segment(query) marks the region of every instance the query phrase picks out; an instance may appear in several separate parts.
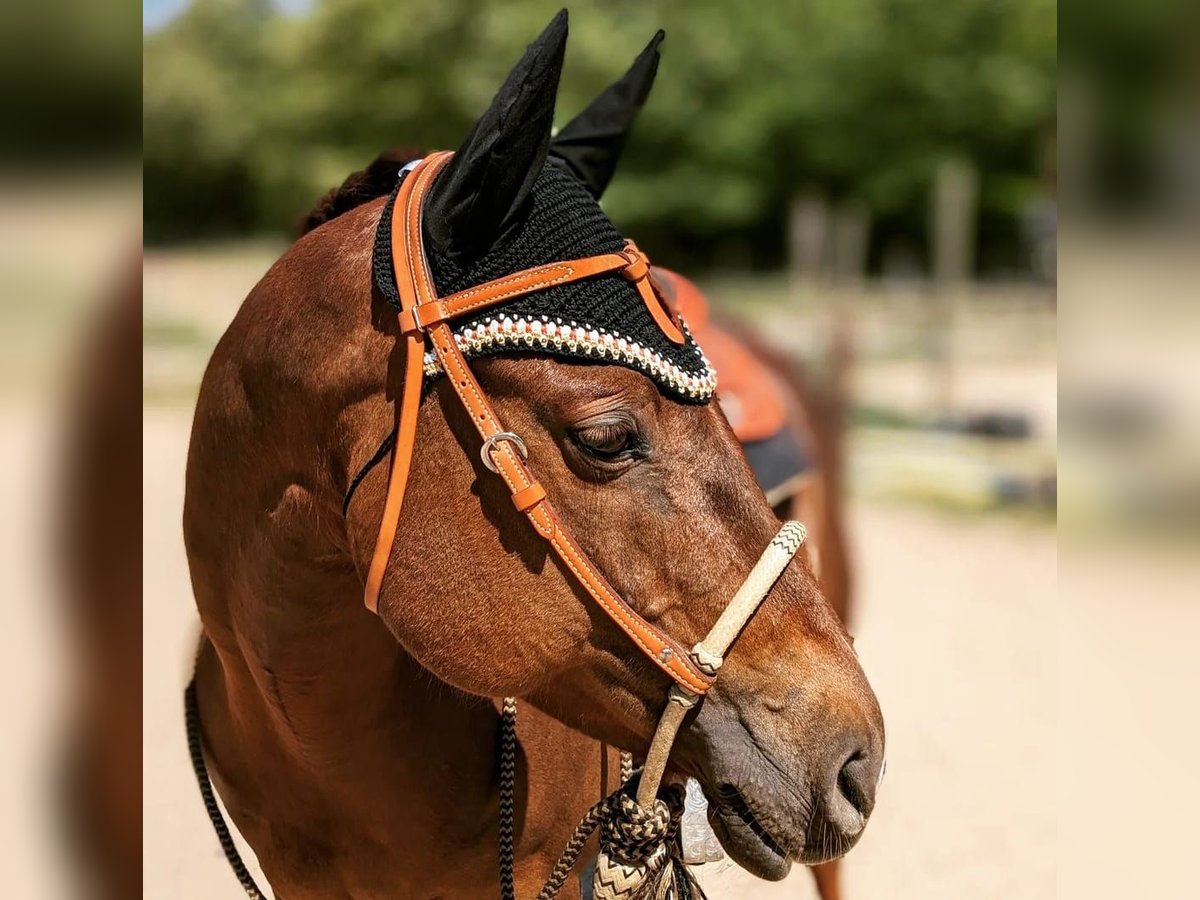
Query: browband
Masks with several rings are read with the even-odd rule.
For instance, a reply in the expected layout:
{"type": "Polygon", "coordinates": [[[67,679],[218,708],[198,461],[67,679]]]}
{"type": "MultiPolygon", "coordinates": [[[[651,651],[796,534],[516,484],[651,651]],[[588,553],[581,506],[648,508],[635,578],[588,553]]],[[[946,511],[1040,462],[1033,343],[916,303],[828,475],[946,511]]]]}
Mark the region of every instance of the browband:
{"type": "Polygon", "coordinates": [[[516,434],[506,431],[476,379],[448,323],[456,318],[549,287],[617,271],[633,282],[657,324],[672,341],[683,342],[683,334],[651,284],[647,259],[631,241],[622,251],[534,267],[440,298],[437,293],[424,248],[422,222],[423,203],[435,178],[453,154],[440,151],[418,162],[404,179],[395,198],[391,221],[392,262],[401,306],[398,322],[404,349],[403,382],[396,402],[395,437],[383,516],[365,586],[364,602],[375,612],[396,533],[415,442],[424,371],[425,348],[428,343],[484,443],[480,451],[487,466],[504,480],[518,509],[549,544],[582,587],[645,654],[680,687],[692,695],[704,695],[715,679],[698,665],[684,647],[641,617],[611,586],[574,539],[525,461],[524,445],[516,434]]]}

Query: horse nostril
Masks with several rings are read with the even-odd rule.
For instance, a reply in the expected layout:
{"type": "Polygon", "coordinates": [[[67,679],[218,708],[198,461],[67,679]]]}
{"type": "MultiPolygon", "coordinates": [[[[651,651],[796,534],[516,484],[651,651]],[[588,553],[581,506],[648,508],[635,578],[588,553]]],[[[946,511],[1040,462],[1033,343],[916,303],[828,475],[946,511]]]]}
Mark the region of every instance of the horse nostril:
{"type": "Polygon", "coordinates": [[[834,817],[857,825],[859,831],[875,806],[875,791],[880,780],[880,760],[875,760],[867,750],[857,749],[839,767],[833,799],[833,806],[840,809],[844,815],[834,817]]]}
{"type": "Polygon", "coordinates": [[[836,782],[838,792],[864,821],[873,809],[878,778],[877,767],[865,750],[858,749],[847,757],[838,772],[836,782]]]}
{"type": "Polygon", "coordinates": [[[838,757],[833,757],[817,799],[818,803],[807,830],[808,842],[813,850],[804,861],[810,865],[833,858],[846,852],[858,841],[874,808],[876,788],[881,760],[866,747],[861,745],[839,762],[834,762],[838,757]]]}

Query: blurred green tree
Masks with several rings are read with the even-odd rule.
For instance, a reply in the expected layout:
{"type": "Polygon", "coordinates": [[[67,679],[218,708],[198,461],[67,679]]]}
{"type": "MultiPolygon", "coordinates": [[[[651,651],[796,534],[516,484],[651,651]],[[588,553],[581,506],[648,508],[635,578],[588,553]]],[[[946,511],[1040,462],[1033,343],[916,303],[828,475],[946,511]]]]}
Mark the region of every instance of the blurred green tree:
{"type": "Polygon", "coordinates": [[[127,165],[135,155],[139,136],[137,89],[140,74],[131,19],[106,5],[68,0],[43,0],[37,3],[0,3],[0,106],[4,111],[4,127],[0,131],[0,167],[11,176],[9,166],[51,172],[90,170],[112,164],[127,165]]]}
{"type": "MultiPolygon", "coordinates": [[[[614,217],[662,259],[694,267],[726,258],[777,265],[784,252],[786,220],[795,197],[812,194],[905,222],[919,234],[934,168],[948,155],[972,160],[981,171],[984,211],[1012,218],[1036,187],[1043,143],[1053,126],[1057,28],[1055,0],[964,0],[948,5],[916,0],[782,0],[748,7],[723,0],[664,0],[648,2],[598,1],[572,5],[572,35],[559,105],[562,123],[621,72],[659,25],[668,31],[660,77],[606,203],[614,217]]],[[[303,16],[281,16],[267,0],[195,0],[188,12],[145,44],[146,234],[152,240],[206,233],[286,228],[321,192],[388,146],[455,147],[523,47],[551,16],[560,2],[418,4],[412,0],[319,0],[303,16]]]]}
{"type": "Polygon", "coordinates": [[[267,30],[276,21],[270,0],[196,0],[177,20],[145,42],[143,80],[144,229],[148,241],[240,232],[279,224],[261,219],[255,200],[256,187],[254,175],[264,129],[262,104],[273,61],[266,45],[267,30]]]}

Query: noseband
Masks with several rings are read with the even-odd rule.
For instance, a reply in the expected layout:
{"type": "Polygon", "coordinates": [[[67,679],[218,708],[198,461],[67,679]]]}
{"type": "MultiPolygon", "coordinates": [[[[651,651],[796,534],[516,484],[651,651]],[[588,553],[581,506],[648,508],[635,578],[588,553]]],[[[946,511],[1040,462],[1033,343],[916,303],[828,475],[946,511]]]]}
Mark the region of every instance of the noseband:
{"type": "Polygon", "coordinates": [[[689,650],[640,616],[608,582],[573,537],[528,465],[526,445],[518,434],[506,430],[473,373],[449,323],[455,319],[548,287],[617,272],[633,282],[655,321],[671,341],[682,342],[684,336],[650,281],[648,261],[631,241],[621,253],[609,253],[534,267],[439,298],[422,243],[422,210],[431,186],[452,155],[444,151],[419,160],[403,177],[391,218],[392,262],[400,300],[399,327],[405,358],[403,385],[396,403],[395,439],[384,511],[365,587],[365,604],[375,612],[397,529],[415,441],[427,345],[431,346],[453,389],[483,441],[479,452],[486,467],[505,481],[515,508],[526,516],[537,533],[548,542],[574,578],[647,657],[673,680],[666,707],[657,727],[641,773],[636,800],[645,809],[655,801],[674,738],[686,714],[710,688],[730,646],[802,544],[806,530],[798,521],[784,524],[706,637],[689,650]]]}

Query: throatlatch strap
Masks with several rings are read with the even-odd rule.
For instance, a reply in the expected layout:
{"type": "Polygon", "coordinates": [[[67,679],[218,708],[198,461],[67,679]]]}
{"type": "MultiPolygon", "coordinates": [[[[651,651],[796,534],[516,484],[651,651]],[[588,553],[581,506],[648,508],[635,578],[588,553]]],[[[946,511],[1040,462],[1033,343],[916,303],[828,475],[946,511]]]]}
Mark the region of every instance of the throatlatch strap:
{"type": "MultiPolygon", "coordinates": [[[[423,378],[424,341],[418,332],[401,335],[400,340],[404,342],[404,372],[401,390],[395,404],[396,415],[395,436],[384,511],[364,590],[364,603],[373,612],[377,612],[378,600],[398,525],[414,449],[423,378]]],[[[396,198],[392,219],[393,260],[397,259],[397,240],[403,240],[405,231],[403,210],[407,208],[417,180],[411,173],[403,182],[396,198]]],[[[395,266],[395,276],[403,312],[411,309],[417,304],[418,292],[412,280],[416,273],[409,267],[395,266]]]]}
{"type": "Polygon", "coordinates": [[[383,519],[368,576],[365,597],[366,606],[375,611],[396,531],[412,454],[421,393],[424,341],[428,338],[449,381],[483,440],[490,443],[492,464],[539,535],[548,541],[573,576],[634,643],[681,688],[696,696],[705,694],[714,679],[693,661],[684,647],[648,623],[616,592],[573,538],[511,441],[502,439],[506,432],[474,376],[448,324],[452,318],[554,284],[562,284],[619,270],[635,283],[657,320],[666,314],[648,281],[646,259],[631,242],[621,254],[606,254],[525,270],[442,299],[437,295],[424,249],[421,218],[424,200],[435,177],[452,155],[444,151],[427,157],[410,172],[396,198],[391,227],[393,266],[401,299],[400,326],[405,346],[405,381],[397,400],[396,439],[383,519]]]}

